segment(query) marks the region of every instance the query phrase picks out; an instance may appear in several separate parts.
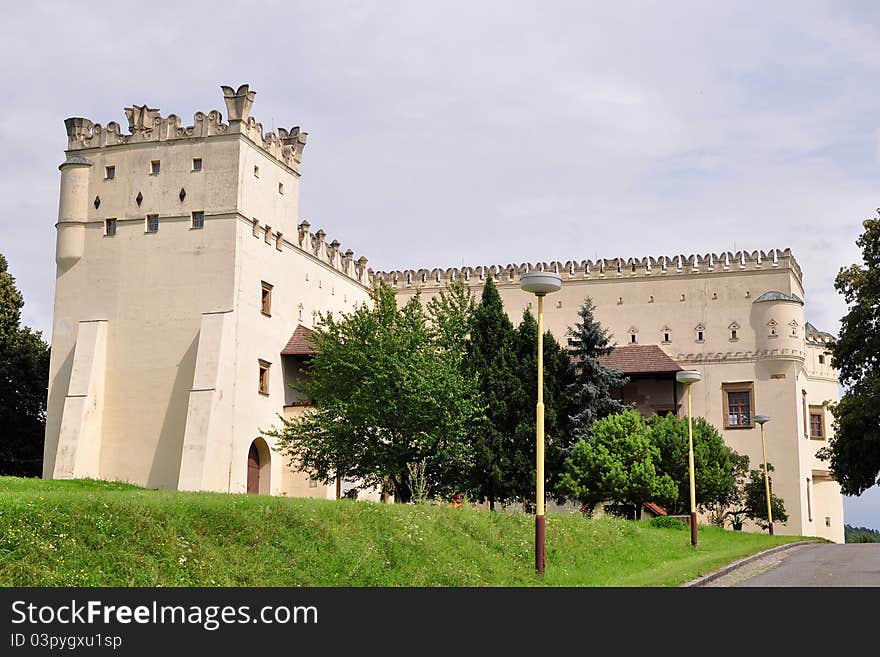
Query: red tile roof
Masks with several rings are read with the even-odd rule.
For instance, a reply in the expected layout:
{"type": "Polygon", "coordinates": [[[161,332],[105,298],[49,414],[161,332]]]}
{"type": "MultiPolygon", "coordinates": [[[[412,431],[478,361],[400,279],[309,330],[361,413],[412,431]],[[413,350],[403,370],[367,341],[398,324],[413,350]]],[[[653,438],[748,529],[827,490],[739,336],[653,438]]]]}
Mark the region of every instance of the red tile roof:
{"type": "Polygon", "coordinates": [[[660,506],[652,502],[644,502],[643,507],[657,516],[667,515],[667,512],[660,506]]]}
{"type": "Polygon", "coordinates": [[[311,340],[312,330],[300,324],[296,328],[288,342],[281,352],[281,355],[297,355],[302,356],[317,354],[317,349],[311,340]]]}
{"type": "Polygon", "coordinates": [[[623,345],[615,348],[613,352],[606,356],[600,356],[598,360],[604,367],[618,370],[626,374],[670,374],[684,369],[674,361],[657,345],[623,345]]]}

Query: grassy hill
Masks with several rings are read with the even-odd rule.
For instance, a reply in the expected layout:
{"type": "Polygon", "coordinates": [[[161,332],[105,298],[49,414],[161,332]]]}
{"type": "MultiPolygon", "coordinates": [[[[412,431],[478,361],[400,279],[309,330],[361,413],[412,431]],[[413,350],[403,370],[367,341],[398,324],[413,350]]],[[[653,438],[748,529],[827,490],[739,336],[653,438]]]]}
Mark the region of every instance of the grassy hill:
{"type": "Polygon", "coordinates": [[[333,501],[147,490],[123,484],[91,481],[49,481],[0,477],[0,586],[664,586],[681,584],[741,557],[800,537],[768,536],[701,527],[698,549],[690,548],[688,531],[650,527],[649,523],[609,519],[590,520],[578,515],[552,515],[547,519],[547,574],[542,581],[534,575],[534,520],[532,516],[428,505],[389,505],[345,500],[333,501]]]}

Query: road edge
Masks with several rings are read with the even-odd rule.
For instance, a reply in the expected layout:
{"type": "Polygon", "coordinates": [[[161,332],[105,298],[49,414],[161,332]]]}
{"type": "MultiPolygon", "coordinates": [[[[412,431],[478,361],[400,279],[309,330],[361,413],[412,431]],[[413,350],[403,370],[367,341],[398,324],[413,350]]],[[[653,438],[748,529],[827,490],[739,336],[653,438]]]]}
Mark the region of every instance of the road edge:
{"type": "Polygon", "coordinates": [[[822,544],[824,541],[814,540],[805,540],[788,543],[765,550],[743,558],[708,574],[680,585],[682,587],[699,587],[723,576],[753,561],[771,554],[797,547],[814,544],[822,544]]]}

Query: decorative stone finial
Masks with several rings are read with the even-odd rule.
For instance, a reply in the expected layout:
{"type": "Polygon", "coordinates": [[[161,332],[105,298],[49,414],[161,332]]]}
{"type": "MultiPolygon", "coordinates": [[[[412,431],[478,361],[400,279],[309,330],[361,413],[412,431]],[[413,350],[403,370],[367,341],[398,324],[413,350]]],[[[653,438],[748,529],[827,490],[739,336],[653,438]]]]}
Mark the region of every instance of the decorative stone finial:
{"type": "Polygon", "coordinates": [[[224,96],[229,121],[247,121],[249,117],[251,108],[256,94],[254,91],[249,91],[249,84],[241,84],[236,91],[232,87],[226,86],[221,86],[224,96]]]}
{"type": "Polygon", "coordinates": [[[160,110],[155,108],[150,108],[146,105],[138,106],[133,104],[132,107],[123,108],[129,123],[129,131],[133,134],[152,129],[156,120],[160,118],[160,110]]]}
{"type": "Polygon", "coordinates": [[[92,135],[93,122],[88,119],[80,117],[71,117],[64,120],[68,138],[74,140],[82,140],[86,138],[90,138],[92,135]]]}

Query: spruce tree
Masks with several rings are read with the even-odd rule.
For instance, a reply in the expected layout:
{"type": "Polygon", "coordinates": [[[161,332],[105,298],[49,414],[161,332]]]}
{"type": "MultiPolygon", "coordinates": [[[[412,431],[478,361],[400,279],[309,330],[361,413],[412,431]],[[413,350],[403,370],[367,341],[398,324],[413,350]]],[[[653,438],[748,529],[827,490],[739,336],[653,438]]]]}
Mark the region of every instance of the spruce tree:
{"type": "Polygon", "coordinates": [[[517,487],[510,476],[515,461],[519,461],[516,446],[516,430],[527,393],[520,375],[520,368],[517,357],[515,328],[504,310],[497,288],[491,279],[486,279],[480,300],[473,312],[466,362],[476,380],[485,408],[486,420],[475,425],[471,438],[474,462],[471,479],[471,492],[477,499],[487,501],[493,510],[496,503],[503,503],[517,497],[517,487]]]}
{"type": "Polygon", "coordinates": [[[572,442],[582,439],[589,440],[593,423],[597,420],[624,410],[628,407],[612,396],[613,390],[622,388],[628,380],[620,371],[604,367],[599,361],[599,357],[610,354],[616,346],[611,344],[609,332],[594,319],[595,307],[590,298],[586,298],[578,313],[581,320],[568,330],[569,348],[575,367],[575,381],[568,386],[569,395],[573,410],[570,429],[572,442]]]}

